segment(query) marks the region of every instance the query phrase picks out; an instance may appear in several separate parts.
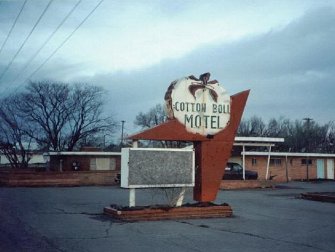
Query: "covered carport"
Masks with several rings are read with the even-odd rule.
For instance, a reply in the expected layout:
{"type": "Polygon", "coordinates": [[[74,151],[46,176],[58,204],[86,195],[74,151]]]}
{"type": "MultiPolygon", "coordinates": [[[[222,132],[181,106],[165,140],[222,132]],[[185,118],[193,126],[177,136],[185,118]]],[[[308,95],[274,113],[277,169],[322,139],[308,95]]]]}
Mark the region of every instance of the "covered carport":
{"type": "Polygon", "coordinates": [[[271,151],[272,147],[274,147],[276,143],[280,143],[284,142],[284,138],[280,138],[262,137],[235,137],[234,146],[241,146],[242,148],[242,154],[241,152],[242,157],[243,177],[244,181],[245,179],[245,163],[246,147],[263,147],[267,148],[267,154],[268,152],[266,170],[266,175],[265,179],[268,180],[269,176],[269,168],[271,155],[271,151]]]}

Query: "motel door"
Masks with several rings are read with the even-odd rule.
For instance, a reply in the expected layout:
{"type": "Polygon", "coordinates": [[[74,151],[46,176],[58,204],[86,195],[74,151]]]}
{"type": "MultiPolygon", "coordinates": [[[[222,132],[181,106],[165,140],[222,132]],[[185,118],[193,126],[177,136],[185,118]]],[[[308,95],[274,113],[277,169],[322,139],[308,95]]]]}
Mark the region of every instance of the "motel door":
{"type": "Polygon", "coordinates": [[[327,159],[327,179],[334,179],[334,159],[327,159]]]}
{"type": "Polygon", "coordinates": [[[317,179],[323,179],[325,178],[324,167],[324,160],[322,159],[317,159],[317,179]]]}

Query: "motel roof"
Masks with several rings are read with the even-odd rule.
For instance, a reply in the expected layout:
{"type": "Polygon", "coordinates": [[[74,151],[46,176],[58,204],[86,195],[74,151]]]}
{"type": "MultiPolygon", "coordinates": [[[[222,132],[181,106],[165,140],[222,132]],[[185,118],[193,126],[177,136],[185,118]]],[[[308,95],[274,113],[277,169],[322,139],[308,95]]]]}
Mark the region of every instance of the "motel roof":
{"type": "Polygon", "coordinates": [[[93,151],[95,152],[89,151],[91,152],[83,151],[70,151],[68,152],[51,152],[47,153],[47,155],[52,156],[61,156],[59,155],[66,156],[112,156],[121,155],[121,152],[111,152],[93,151]]]}

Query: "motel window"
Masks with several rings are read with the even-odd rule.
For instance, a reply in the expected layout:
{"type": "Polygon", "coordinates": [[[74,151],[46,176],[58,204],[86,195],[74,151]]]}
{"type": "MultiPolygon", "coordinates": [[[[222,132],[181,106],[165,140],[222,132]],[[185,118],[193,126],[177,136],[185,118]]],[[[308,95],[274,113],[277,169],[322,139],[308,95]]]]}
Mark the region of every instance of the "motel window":
{"type": "Polygon", "coordinates": [[[97,157],[95,158],[90,158],[90,170],[115,170],[116,168],[116,160],[115,158],[97,157]]]}
{"type": "Polygon", "coordinates": [[[312,159],[301,159],[301,165],[307,165],[307,161],[308,163],[308,165],[312,165],[312,159]]]}
{"type": "Polygon", "coordinates": [[[281,159],[279,158],[271,158],[270,161],[270,165],[275,166],[281,166],[281,159]]]}
{"type": "Polygon", "coordinates": [[[252,158],[252,166],[256,166],[257,164],[257,159],[256,158],[252,158]]]}
{"type": "Polygon", "coordinates": [[[90,170],[96,170],[97,166],[96,168],[96,158],[90,158],[90,170]]]}

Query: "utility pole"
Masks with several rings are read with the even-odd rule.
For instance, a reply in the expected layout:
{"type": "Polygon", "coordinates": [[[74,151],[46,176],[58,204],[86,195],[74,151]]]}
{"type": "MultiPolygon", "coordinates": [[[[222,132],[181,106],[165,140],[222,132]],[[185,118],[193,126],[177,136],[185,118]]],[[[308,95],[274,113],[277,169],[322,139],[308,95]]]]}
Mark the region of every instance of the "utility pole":
{"type": "MultiPolygon", "coordinates": [[[[310,124],[312,120],[313,122],[313,119],[308,117],[307,118],[303,118],[303,119],[306,123],[307,129],[307,145],[306,150],[307,148],[307,153],[309,153],[310,149],[310,140],[309,142],[310,134],[310,124]]],[[[306,178],[308,182],[309,180],[309,155],[307,155],[306,160],[306,178]]]]}
{"type": "Polygon", "coordinates": [[[122,123],[121,132],[121,140],[120,145],[122,149],[123,146],[124,132],[124,125],[125,121],[123,120],[120,122],[122,123]]]}

